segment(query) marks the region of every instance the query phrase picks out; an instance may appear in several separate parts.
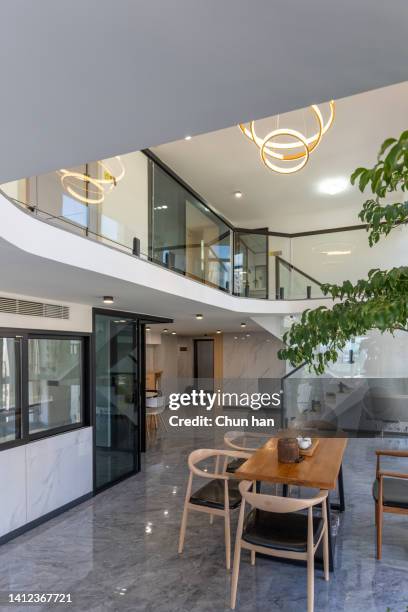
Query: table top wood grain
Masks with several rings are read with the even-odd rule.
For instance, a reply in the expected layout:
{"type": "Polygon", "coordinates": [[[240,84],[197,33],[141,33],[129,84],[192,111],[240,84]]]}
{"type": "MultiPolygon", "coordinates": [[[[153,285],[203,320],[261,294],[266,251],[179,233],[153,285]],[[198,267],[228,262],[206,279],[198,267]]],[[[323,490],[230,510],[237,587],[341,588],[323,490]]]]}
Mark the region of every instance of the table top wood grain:
{"type": "Polygon", "coordinates": [[[347,438],[319,438],[319,443],[313,456],[304,458],[300,463],[288,464],[278,462],[277,451],[277,438],[271,438],[266,444],[259,449],[241,466],[231,476],[242,480],[261,481],[274,483],[289,484],[313,488],[318,488],[326,490],[336,489],[337,480],[347,443],[347,438]]]}

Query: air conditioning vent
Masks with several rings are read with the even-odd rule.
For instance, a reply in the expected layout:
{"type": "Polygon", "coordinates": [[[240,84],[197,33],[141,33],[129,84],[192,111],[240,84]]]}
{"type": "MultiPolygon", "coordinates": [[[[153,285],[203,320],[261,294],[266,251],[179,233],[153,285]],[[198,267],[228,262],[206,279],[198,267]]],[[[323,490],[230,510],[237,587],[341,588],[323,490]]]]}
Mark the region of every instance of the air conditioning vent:
{"type": "Polygon", "coordinates": [[[69,319],[69,307],[57,304],[51,304],[18,299],[2,297],[0,297],[0,312],[11,314],[42,317],[57,319],[69,319]]]}

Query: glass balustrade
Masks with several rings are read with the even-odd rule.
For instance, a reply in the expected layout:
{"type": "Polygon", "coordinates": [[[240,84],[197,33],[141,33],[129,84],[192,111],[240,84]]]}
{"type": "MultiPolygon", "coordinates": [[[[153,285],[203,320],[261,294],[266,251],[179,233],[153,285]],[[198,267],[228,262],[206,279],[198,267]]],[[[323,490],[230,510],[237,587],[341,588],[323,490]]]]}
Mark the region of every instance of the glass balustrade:
{"type": "MultiPolygon", "coordinates": [[[[319,282],[290,262],[292,250],[288,248],[289,238],[271,238],[267,231],[237,230],[217,214],[166,168],[143,152],[136,152],[1,185],[2,192],[15,203],[42,220],[164,267],[198,282],[243,298],[297,300],[323,297],[319,282]],[[284,258],[281,250],[275,251],[279,239],[283,247],[284,258]]],[[[299,252],[304,253],[306,242],[299,252]]],[[[315,257],[313,265],[318,266],[315,257]]]]}
{"type": "Polygon", "coordinates": [[[296,435],[313,435],[317,431],[328,436],[339,435],[349,436],[372,435],[408,435],[408,378],[401,376],[402,371],[391,364],[387,367],[388,360],[384,360],[383,369],[378,373],[378,351],[382,338],[375,340],[371,334],[350,340],[336,362],[327,367],[323,375],[316,375],[305,365],[291,371],[281,380],[283,426],[293,430],[296,435]]]}

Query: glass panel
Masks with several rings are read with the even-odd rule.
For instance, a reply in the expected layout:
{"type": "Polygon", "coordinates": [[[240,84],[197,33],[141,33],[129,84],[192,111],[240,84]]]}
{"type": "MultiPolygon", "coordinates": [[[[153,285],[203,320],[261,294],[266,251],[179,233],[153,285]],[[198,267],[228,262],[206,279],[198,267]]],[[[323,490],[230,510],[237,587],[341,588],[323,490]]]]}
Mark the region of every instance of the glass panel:
{"type": "Polygon", "coordinates": [[[186,201],[186,242],[187,246],[186,257],[186,271],[187,275],[206,284],[225,290],[229,290],[230,270],[230,231],[227,225],[215,216],[204,204],[190,196],[186,201]]]}
{"type": "Polygon", "coordinates": [[[186,268],[186,192],[175,180],[157,165],[153,163],[153,187],[151,209],[152,229],[151,227],[152,244],[151,255],[153,260],[181,273],[185,274],[186,268]]]}
{"type": "Polygon", "coordinates": [[[148,240],[148,185],[147,158],[141,151],[102,160],[1,185],[6,194],[17,201],[29,205],[32,212],[42,219],[61,226],[75,233],[88,236],[129,252],[133,250],[134,237],[140,239],[140,251],[147,256],[148,240]]]}
{"type": "Polygon", "coordinates": [[[268,297],[268,237],[258,234],[239,233],[235,231],[234,238],[234,294],[241,296],[265,299],[268,297]]]}
{"type": "Polygon", "coordinates": [[[28,343],[29,428],[30,435],[36,433],[65,426],[81,423],[82,381],[82,343],[81,339],[65,338],[29,338],[28,343]]]}
{"type": "Polygon", "coordinates": [[[153,163],[152,233],[152,247],[151,251],[153,260],[203,283],[228,291],[230,286],[230,228],[207,207],[157,165],[153,163]]]}
{"type": "Polygon", "coordinates": [[[276,299],[307,299],[324,297],[319,283],[295,268],[287,262],[277,257],[276,260],[276,299]]]}
{"type": "Polygon", "coordinates": [[[98,313],[95,318],[96,356],[96,488],[100,488],[125,476],[136,471],[139,465],[138,428],[139,405],[138,400],[138,372],[137,325],[135,321],[98,313]]]}
{"type": "Polygon", "coordinates": [[[0,444],[15,440],[21,437],[21,411],[19,387],[20,373],[20,350],[19,341],[14,338],[3,338],[0,338],[0,440],[0,444]]]}

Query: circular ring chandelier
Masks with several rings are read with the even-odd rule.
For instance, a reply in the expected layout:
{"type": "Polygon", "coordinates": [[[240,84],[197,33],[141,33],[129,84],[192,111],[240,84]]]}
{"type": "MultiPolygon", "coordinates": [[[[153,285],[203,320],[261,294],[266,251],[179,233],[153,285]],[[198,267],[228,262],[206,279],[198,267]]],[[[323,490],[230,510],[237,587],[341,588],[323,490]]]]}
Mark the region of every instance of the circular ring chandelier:
{"type": "Polygon", "coordinates": [[[270,132],[263,138],[257,135],[255,128],[255,121],[250,121],[248,127],[244,124],[239,124],[239,128],[246,137],[257,146],[260,152],[261,159],[265,166],[271,170],[283,174],[290,174],[301,170],[307,163],[310,155],[319,145],[324,135],[329,129],[333,123],[335,115],[335,104],[333,100],[329,102],[330,114],[325,124],[321,111],[317,105],[312,105],[310,108],[317,123],[317,131],[308,137],[301,133],[300,131],[288,128],[278,128],[270,132]],[[294,161],[299,162],[293,165],[294,161]],[[286,140],[281,140],[283,136],[286,140]]]}
{"type": "Polygon", "coordinates": [[[110,192],[123,178],[125,174],[125,169],[122,161],[118,155],[111,160],[117,168],[110,168],[106,163],[101,161],[95,162],[98,175],[100,171],[102,178],[92,176],[88,174],[74,171],[67,169],[60,169],[59,173],[61,178],[61,183],[65,191],[74,198],[86,204],[99,204],[103,202],[106,194],[110,192]]]}

